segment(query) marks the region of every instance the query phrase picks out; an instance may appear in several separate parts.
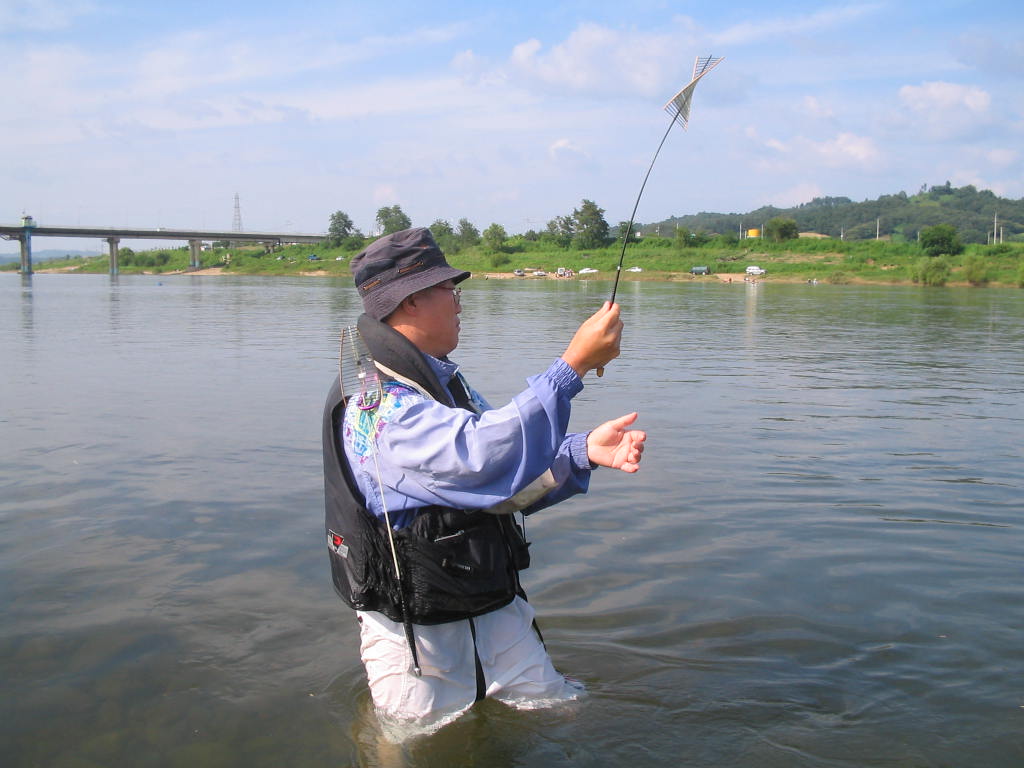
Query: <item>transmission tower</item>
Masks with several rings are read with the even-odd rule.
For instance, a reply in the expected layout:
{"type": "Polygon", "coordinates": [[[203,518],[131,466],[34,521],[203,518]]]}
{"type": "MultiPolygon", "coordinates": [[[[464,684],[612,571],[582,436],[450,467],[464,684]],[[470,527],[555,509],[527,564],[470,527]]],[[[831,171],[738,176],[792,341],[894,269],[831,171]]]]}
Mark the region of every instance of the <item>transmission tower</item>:
{"type": "Polygon", "coordinates": [[[243,231],[240,206],[239,194],[236,192],[234,196],[234,209],[232,229],[235,232],[241,232],[243,231]]]}

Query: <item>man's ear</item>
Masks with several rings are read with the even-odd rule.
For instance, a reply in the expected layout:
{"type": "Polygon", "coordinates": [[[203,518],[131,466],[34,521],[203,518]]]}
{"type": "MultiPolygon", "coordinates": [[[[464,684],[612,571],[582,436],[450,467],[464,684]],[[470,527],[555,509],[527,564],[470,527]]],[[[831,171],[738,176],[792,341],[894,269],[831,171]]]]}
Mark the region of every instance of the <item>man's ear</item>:
{"type": "Polygon", "coordinates": [[[403,299],[393,312],[391,316],[417,316],[419,304],[417,294],[413,294],[403,299]]]}

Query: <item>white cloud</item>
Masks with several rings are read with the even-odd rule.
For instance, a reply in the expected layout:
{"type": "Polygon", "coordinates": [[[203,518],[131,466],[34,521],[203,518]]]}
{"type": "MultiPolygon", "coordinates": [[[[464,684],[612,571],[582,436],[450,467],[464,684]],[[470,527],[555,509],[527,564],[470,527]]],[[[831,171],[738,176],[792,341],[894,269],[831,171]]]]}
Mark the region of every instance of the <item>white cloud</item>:
{"type": "Polygon", "coordinates": [[[548,146],[547,157],[549,164],[548,171],[557,177],[580,179],[592,173],[598,166],[591,154],[568,138],[560,138],[548,146]]]}
{"type": "Polygon", "coordinates": [[[1005,168],[1014,165],[1020,159],[1021,155],[1017,150],[1001,148],[995,148],[990,150],[986,153],[986,157],[993,166],[1001,168],[1005,168]]]}
{"type": "Polygon", "coordinates": [[[777,207],[784,208],[795,206],[813,200],[814,198],[823,196],[822,188],[817,184],[812,182],[801,182],[774,195],[771,203],[777,207]]]}
{"type": "Polygon", "coordinates": [[[979,88],[945,82],[927,82],[920,86],[903,86],[899,92],[900,99],[911,109],[921,113],[934,111],[945,113],[964,110],[980,115],[988,112],[991,102],[989,93],[979,88]]]}
{"type": "Polygon", "coordinates": [[[1024,73],[1024,41],[1011,39],[997,38],[987,34],[973,32],[963,34],[954,46],[958,59],[967,66],[987,72],[1018,77],[1024,73]]]}
{"type": "MultiPolygon", "coordinates": [[[[660,34],[617,30],[594,23],[583,23],[576,27],[566,39],[546,50],[539,40],[531,39],[514,46],[509,61],[509,66],[513,72],[553,88],[590,93],[628,92],[649,95],[677,88],[683,83],[677,82],[681,71],[691,63],[681,61],[678,51],[692,46],[672,31],[660,34]]],[[[679,21],[675,26],[684,26],[679,21]]]]}
{"type": "Polygon", "coordinates": [[[50,31],[68,28],[79,17],[95,13],[97,9],[95,4],[89,0],[0,0],[0,31],[10,32],[16,30],[50,31]]]}
{"type": "Polygon", "coordinates": [[[919,140],[922,136],[937,140],[960,140],[986,130],[993,120],[991,95],[984,89],[973,86],[937,81],[932,81],[918,86],[906,85],[899,89],[899,97],[904,109],[892,118],[893,123],[910,133],[919,140]]]}
{"type": "Polygon", "coordinates": [[[803,111],[811,117],[825,119],[831,119],[835,117],[835,114],[831,107],[823,103],[818,99],[811,95],[806,95],[803,101],[803,111]]]}
{"type": "Polygon", "coordinates": [[[860,136],[850,133],[841,133],[833,139],[816,144],[811,144],[812,148],[823,162],[831,166],[860,165],[874,161],[879,157],[879,151],[873,139],[869,137],[860,136]]]}
{"type": "Polygon", "coordinates": [[[845,132],[827,140],[817,141],[800,135],[788,142],[773,138],[763,140],[764,146],[788,157],[799,164],[822,165],[832,168],[845,167],[858,167],[876,161],[880,156],[880,151],[872,138],[845,132]]]}
{"type": "Polygon", "coordinates": [[[879,4],[861,4],[824,9],[807,15],[743,22],[712,36],[712,42],[717,45],[738,45],[797,34],[805,34],[838,27],[852,22],[879,9],[879,4]]]}
{"type": "Polygon", "coordinates": [[[374,203],[382,205],[386,204],[391,205],[401,202],[397,189],[393,185],[381,183],[377,184],[373,187],[372,196],[374,203]]]}

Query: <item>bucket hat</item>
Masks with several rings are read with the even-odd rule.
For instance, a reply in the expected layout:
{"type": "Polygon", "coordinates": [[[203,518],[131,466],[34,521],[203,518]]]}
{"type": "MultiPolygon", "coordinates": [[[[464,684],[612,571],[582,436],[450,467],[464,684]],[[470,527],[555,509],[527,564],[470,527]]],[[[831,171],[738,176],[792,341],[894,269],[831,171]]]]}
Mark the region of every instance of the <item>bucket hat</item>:
{"type": "Polygon", "coordinates": [[[459,270],[449,265],[429,229],[421,227],[402,230],[377,239],[351,261],[351,270],[366,313],[377,320],[384,320],[410,295],[448,280],[458,283],[470,277],[470,272],[459,270]]]}

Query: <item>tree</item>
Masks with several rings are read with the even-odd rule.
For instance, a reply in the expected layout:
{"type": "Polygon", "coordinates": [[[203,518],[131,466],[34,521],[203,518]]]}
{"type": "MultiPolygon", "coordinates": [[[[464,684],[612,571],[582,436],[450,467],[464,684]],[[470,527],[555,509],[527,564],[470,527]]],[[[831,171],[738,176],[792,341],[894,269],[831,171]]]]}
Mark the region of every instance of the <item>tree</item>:
{"type": "Polygon", "coordinates": [[[769,220],[765,225],[765,238],[778,242],[798,238],[799,234],[799,230],[796,221],[790,218],[776,217],[769,220]]]}
{"type": "Polygon", "coordinates": [[[609,226],[604,217],[605,211],[597,206],[593,201],[583,199],[580,209],[574,209],[572,216],[575,223],[575,231],[572,238],[572,245],[578,249],[593,249],[605,247],[609,241],[609,226]]]}
{"type": "Polygon", "coordinates": [[[500,251],[507,238],[506,230],[500,224],[492,223],[484,232],[482,236],[485,247],[489,250],[494,251],[500,251]]]}
{"type": "Polygon", "coordinates": [[[383,235],[391,234],[411,227],[412,223],[408,216],[403,212],[400,206],[396,205],[389,207],[383,207],[379,209],[376,215],[376,221],[383,235]]]}
{"type": "Polygon", "coordinates": [[[629,221],[621,221],[616,228],[615,236],[615,240],[621,240],[626,234],[627,230],[629,231],[627,243],[634,243],[639,242],[638,232],[641,226],[635,222],[631,228],[629,221]]]}
{"type": "Polygon", "coordinates": [[[548,222],[543,238],[551,242],[560,247],[567,248],[571,244],[575,231],[575,221],[573,217],[558,216],[548,222]]]}
{"type": "Polygon", "coordinates": [[[441,250],[447,253],[456,253],[461,249],[461,245],[458,240],[457,235],[453,227],[447,220],[437,219],[431,224],[429,228],[441,250]]]}
{"type": "Polygon", "coordinates": [[[920,233],[920,245],[925,254],[932,257],[942,255],[957,255],[965,249],[954,226],[947,224],[939,224],[934,226],[922,229],[920,233]]]}
{"type": "Polygon", "coordinates": [[[351,235],[353,230],[353,223],[351,218],[345,213],[339,210],[330,215],[328,230],[328,239],[332,245],[337,246],[345,239],[351,235]]]}
{"type": "Polygon", "coordinates": [[[675,235],[675,246],[679,249],[683,249],[689,247],[692,243],[692,238],[690,230],[686,227],[678,226],[675,235]]]}
{"type": "Polygon", "coordinates": [[[479,244],[481,237],[478,229],[466,218],[461,218],[458,223],[457,228],[457,234],[460,244],[464,247],[471,247],[479,244]]]}

